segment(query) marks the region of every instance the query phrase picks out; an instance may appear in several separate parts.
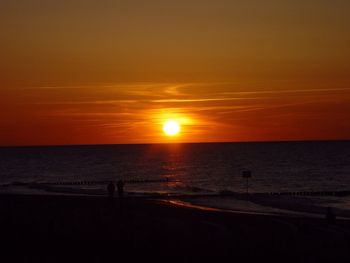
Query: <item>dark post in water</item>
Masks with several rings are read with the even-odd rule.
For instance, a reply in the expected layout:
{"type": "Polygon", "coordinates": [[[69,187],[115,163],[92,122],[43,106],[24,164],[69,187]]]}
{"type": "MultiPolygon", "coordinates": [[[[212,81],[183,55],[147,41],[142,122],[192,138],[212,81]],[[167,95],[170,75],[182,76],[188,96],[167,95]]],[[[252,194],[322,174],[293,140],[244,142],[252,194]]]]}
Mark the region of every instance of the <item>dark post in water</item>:
{"type": "Polygon", "coordinates": [[[249,191],[249,178],[251,178],[251,172],[250,170],[246,170],[242,172],[242,177],[246,179],[246,192],[248,195],[249,191]]]}

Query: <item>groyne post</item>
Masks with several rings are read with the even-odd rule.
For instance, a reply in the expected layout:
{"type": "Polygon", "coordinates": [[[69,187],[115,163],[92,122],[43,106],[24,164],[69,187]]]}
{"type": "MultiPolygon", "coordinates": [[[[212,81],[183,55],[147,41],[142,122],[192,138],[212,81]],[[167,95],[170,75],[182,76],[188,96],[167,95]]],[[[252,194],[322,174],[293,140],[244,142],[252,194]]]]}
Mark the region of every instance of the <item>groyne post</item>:
{"type": "Polygon", "coordinates": [[[249,178],[251,178],[251,172],[250,170],[246,170],[242,172],[242,177],[246,179],[246,192],[248,195],[249,191],[249,178]]]}

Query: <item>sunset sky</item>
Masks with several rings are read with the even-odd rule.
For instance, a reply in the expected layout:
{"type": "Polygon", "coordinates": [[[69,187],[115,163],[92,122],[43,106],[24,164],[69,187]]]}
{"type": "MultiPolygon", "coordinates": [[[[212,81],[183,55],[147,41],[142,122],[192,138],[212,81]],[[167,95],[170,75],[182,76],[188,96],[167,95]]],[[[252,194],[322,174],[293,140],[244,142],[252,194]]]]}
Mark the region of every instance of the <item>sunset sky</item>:
{"type": "Polygon", "coordinates": [[[236,0],[124,0],[74,0],[70,1],[36,0],[0,0],[0,145],[31,145],[190,142],[350,139],[350,1],[346,0],[236,0]],[[178,136],[167,137],[162,130],[164,122],[171,119],[181,123],[181,131],[178,136]]]}

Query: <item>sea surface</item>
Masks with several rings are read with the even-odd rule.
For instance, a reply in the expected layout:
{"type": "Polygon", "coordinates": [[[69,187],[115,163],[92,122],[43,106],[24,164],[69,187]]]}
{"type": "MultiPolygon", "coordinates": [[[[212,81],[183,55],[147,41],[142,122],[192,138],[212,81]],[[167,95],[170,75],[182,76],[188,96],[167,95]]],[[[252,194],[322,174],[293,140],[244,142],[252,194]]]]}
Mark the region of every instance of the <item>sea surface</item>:
{"type": "Polygon", "coordinates": [[[43,147],[18,147],[0,148],[0,185],[9,189],[13,186],[22,185],[22,190],[33,184],[52,185],[45,190],[50,190],[66,192],[73,189],[77,191],[81,190],[93,193],[105,192],[107,181],[116,181],[121,179],[126,182],[125,191],[131,194],[184,194],[188,195],[209,194],[216,194],[226,192],[243,193],[247,191],[247,180],[241,176],[243,171],[250,169],[252,176],[249,180],[249,193],[286,192],[317,191],[350,191],[350,141],[311,141],[309,142],[266,142],[171,144],[125,145],[71,146],[43,147]]]}

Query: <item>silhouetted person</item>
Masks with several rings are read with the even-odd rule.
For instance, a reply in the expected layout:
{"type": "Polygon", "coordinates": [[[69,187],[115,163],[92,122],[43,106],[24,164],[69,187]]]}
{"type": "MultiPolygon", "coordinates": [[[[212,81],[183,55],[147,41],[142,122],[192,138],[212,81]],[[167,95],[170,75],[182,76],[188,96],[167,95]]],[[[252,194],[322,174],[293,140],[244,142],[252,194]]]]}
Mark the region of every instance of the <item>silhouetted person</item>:
{"type": "Polygon", "coordinates": [[[112,199],[114,195],[115,190],[115,186],[113,182],[112,181],[108,184],[107,189],[109,198],[110,198],[112,199]]]}
{"type": "Polygon", "coordinates": [[[335,224],[335,221],[336,217],[331,207],[327,207],[326,215],[326,219],[328,224],[335,224]]]}
{"type": "Polygon", "coordinates": [[[124,185],[125,183],[121,180],[120,179],[117,183],[117,185],[118,193],[119,197],[123,197],[124,191],[124,185]]]}

